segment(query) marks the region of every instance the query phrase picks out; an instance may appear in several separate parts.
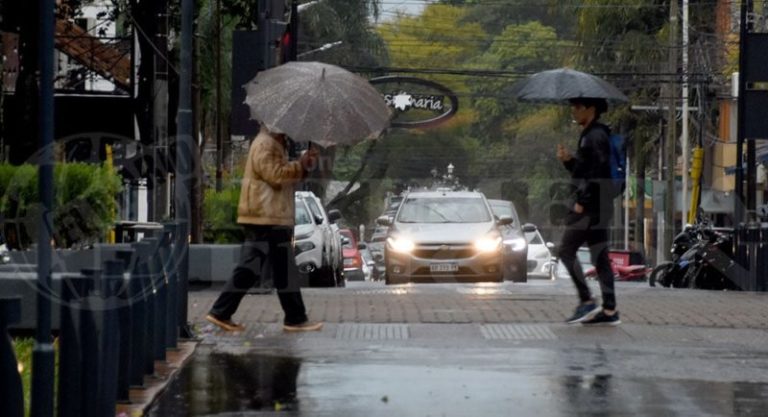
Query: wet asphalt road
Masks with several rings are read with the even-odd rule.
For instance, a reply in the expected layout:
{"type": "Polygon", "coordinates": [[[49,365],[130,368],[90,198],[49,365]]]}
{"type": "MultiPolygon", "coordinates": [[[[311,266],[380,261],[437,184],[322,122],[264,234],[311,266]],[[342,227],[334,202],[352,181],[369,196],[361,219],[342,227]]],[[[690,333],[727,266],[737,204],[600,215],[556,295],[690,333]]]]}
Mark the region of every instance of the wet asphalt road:
{"type": "Polygon", "coordinates": [[[667,328],[660,333],[651,327],[626,324],[619,328],[588,328],[558,324],[532,325],[517,324],[515,329],[532,337],[493,338],[485,326],[440,324],[382,325],[328,323],[322,333],[283,335],[276,324],[267,324],[243,337],[206,333],[192,362],[181,372],[149,415],[158,417],[217,416],[499,416],[503,415],[549,417],[579,416],[768,416],[768,345],[745,342],[751,338],[760,343],[765,335],[763,330],[718,333],[723,343],[705,343],[700,339],[686,339],[687,334],[707,332],[711,329],[667,328]],[[680,334],[680,338],[657,336],[661,334],[680,334]],[[648,334],[647,339],[627,337],[648,334]]]}

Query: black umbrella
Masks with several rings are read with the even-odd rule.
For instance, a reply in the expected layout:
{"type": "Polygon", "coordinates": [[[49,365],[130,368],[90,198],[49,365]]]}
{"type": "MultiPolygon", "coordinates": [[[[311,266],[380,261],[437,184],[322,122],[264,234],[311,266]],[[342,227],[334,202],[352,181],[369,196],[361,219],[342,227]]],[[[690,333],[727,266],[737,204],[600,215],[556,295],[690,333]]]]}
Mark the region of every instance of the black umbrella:
{"type": "Polygon", "coordinates": [[[613,85],[600,78],[590,74],[566,68],[561,68],[536,73],[514,85],[511,92],[519,101],[562,104],[573,98],[601,98],[611,102],[618,103],[629,102],[628,98],[613,85]]]}

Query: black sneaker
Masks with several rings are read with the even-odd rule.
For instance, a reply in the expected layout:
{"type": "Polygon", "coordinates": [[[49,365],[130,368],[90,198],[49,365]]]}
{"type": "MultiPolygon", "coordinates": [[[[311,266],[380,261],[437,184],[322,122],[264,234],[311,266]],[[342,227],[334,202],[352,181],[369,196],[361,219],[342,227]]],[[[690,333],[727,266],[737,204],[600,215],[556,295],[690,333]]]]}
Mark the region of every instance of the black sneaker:
{"type": "Polygon", "coordinates": [[[572,324],[581,323],[591,319],[603,309],[594,302],[591,302],[586,304],[582,304],[577,307],[574,313],[565,323],[572,324]]]}
{"type": "Polygon", "coordinates": [[[621,324],[618,310],[613,313],[615,314],[609,315],[606,314],[602,311],[601,311],[591,319],[586,321],[582,322],[583,325],[588,326],[615,326],[621,324]]]}

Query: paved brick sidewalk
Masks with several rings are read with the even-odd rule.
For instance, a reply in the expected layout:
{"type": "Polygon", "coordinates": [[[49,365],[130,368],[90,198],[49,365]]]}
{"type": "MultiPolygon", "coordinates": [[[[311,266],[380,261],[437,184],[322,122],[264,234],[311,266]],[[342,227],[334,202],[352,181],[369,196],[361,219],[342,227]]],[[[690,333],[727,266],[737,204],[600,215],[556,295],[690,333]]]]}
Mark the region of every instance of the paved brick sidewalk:
{"type": "MultiPolygon", "coordinates": [[[[351,283],[349,287],[328,289],[312,288],[302,290],[311,319],[332,323],[444,323],[448,324],[487,323],[560,323],[571,313],[576,301],[572,284],[565,280],[556,282],[546,281],[535,281],[524,284],[478,285],[455,284],[387,286],[377,283],[351,283]]],[[[618,302],[623,322],[629,324],[683,326],[768,330],[768,294],[657,288],[650,288],[645,283],[617,283],[618,302]]],[[[279,323],[283,318],[277,297],[273,294],[260,295],[247,295],[234,319],[248,323],[279,323]]],[[[189,293],[189,320],[196,324],[204,323],[203,318],[218,294],[218,288],[189,293]]]]}

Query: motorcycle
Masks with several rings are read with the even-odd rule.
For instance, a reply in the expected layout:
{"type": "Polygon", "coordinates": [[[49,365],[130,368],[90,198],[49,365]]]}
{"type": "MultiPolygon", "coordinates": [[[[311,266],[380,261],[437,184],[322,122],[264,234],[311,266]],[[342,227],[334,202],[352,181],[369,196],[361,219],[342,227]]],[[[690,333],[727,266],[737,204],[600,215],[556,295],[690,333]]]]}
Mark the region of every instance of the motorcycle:
{"type": "MultiPolygon", "coordinates": [[[[611,261],[611,266],[615,281],[645,281],[648,273],[652,272],[653,269],[645,265],[619,265],[611,261]]],[[[586,271],[585,274],[586,278],[597,279],[597,270],[593,267],[586,271]]]]}
{"type": "Polygon", "coordinates": [[[701,234],[701,240],[689,251],[694,253],[693,260],[685,274],[682,283],[685,287],[715,290],[735,290],[739,288],[728,277],[730,271],[735,265],[732,254],[732,240],[730,235],[710,229],[704,229],[701,234]]]}
{"type": "Polygon", "coordinates": [[[699,241],[699,233],[704,224],[691,225],[689,224],[674,238],[671,250],[671,261],[661,263],[652,269],[649,279],[649,285],[655,287],[657,283],[665,287],[682,287],[684,278],[692,261],[694,261],[696,251],[690,251],[699,241]]]}

